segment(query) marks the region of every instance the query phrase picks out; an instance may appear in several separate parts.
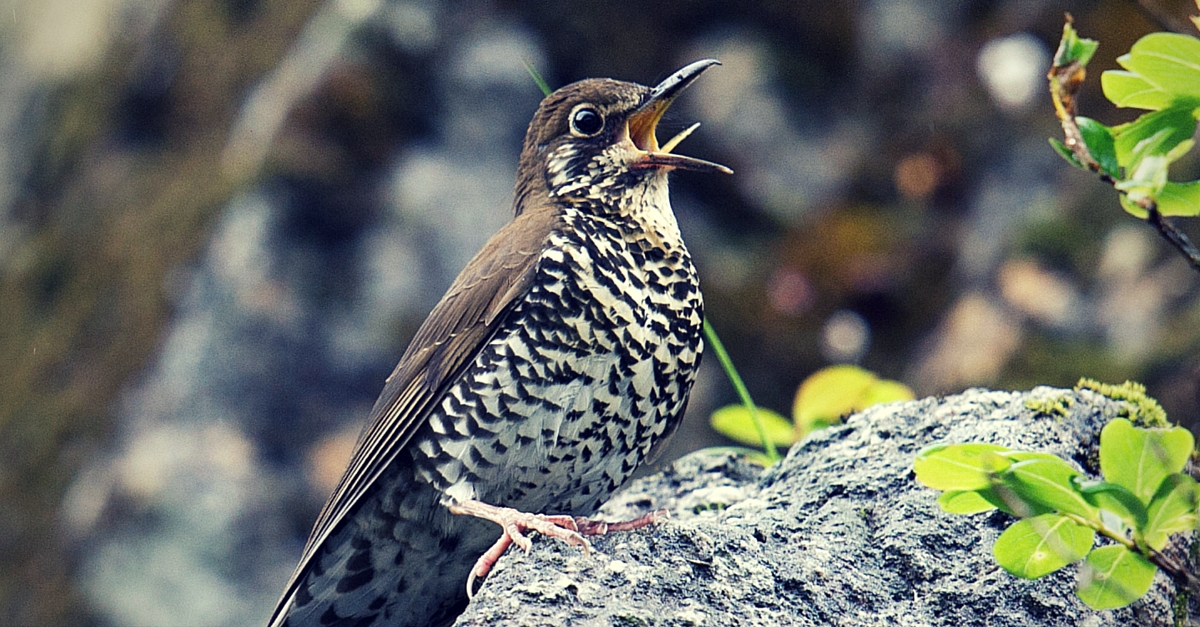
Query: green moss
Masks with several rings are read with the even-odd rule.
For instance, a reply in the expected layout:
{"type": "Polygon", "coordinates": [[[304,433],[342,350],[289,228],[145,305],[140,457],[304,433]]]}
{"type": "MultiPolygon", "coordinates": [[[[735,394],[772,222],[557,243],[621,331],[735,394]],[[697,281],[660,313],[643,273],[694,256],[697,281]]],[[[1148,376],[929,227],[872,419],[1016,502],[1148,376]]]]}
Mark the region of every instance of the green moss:
{"type": "Polygon", "coordinates": [[[1117,401],[1124,401],[1126,409],[1122,417],[1126,417],[1138,425],[1151,428],[1163,428],[1172,426],[1167,419],[1166,413],[1155,399],[1147,395],[1145,386],[1139,382],[1129,381],[1119,385],[1107,384],[1091,379],[1083,378],[1074,386],[1076,390],[1091,390],[1117,401]]]}
{"type": "Polygon", "coordinates": [[[1190,624],[1188,620],[1189,615],[1188,608],[1190,595],[1186,587],[1177,587],[1177,591],[1173,599],[1172,608],[1173,620],[1175,627],[1186,627],[1190,624]]]}
{"type": "Polygon", "coordinates": [[[610,617],[611,623],[614,627],[648,627],[651,623],[646,617],[635,614],[615,614],[610,617]]]}
{"type": "Polygon", "coordinates": [[[722,511],[728,507],[728,504],[722,503],[706,503],[694,506],[692,509],[693,514],[699,514],[705,511],[722,511]]]}
{"type": "Polygon", "coordinates": [[[1070,408],[1074,402],[1074,398],[1066,393],[1056,396],[1044,398],[1030,398],[1025,400],[1024,406],[1040,415],[1055,417],[1056,419],[1065,418],[1068,414],[1070,408]]]}

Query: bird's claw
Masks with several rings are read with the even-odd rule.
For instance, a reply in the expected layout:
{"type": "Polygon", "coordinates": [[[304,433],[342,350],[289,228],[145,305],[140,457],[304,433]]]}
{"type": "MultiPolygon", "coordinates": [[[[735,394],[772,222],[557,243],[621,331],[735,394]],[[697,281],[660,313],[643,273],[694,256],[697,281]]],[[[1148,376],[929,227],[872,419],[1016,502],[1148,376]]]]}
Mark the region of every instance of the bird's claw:
{"type": "Polygon", "coordinates": [[[515,509],[495,506],[473,500],[449,504],[450,512],[457,515],[468,515],[492,521],[501,526],[503,533],[493,546],[477,559],[468,576],[467,589],[469,597],[474,597],[476,580],[486,576],[510,545],[515,545],[528,553],[532,544],[524,532],[535,531],[545,536],[559,539],[570,545],[581,547],[585,554],[590,554],[591,546],[584,536],[603,535],[607,533],[639,529],[667,516],[667,510],[655,511],[633,520],[613,523],[563,515],[547,515],[526,513],[515,509]]]}
{"type": "Polygon", "coordinates": [[[576,519],[570,516],[533,514],[510,508],[494,506],[472,500],[449,505],[450,512],[459,515],[468,515],[492,521],[501,526],[503,533],[493,546],[480,556],[472,568],[467,581],[467,593],[473,598],[475,581],[487,575],[509,546],[514,544],[527,553],[533,545],[524,532],[536,531],[548,537],[560,539],[571,545],[579,546],[590,555],[591,545],[578,530],[576,519]]]}

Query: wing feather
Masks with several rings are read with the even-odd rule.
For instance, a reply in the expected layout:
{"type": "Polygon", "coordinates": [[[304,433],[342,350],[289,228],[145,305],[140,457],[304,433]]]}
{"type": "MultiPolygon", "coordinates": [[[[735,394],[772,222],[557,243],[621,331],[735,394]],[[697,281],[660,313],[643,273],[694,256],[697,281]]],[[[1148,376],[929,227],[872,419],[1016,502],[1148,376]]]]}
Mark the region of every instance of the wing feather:
{"type": "Polygon", "coordinates": [[[527,209],[493,236],[462,271],[412,339],[372,409],[369,422],[357,441],[349,466],[318,517],[298,565],[272,617],[272,624],[280,618],[322,544],[357,504],[409,440],[447,390],[501,326],[514,303],[527,292],[537,269],[537,262],[551,232],[562,225],[558,214],[549,204],[532,211],[527,209]]]}

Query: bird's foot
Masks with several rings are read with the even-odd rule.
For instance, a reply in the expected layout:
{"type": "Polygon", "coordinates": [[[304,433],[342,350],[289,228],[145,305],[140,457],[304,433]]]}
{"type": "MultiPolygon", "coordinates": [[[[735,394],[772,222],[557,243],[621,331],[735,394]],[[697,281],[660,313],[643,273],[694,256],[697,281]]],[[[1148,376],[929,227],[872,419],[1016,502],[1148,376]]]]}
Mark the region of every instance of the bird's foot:
{"type": "Polygon", "coordinates": [[[496,543],[477,560],[471,571],[467,581],[468,596],[474,596],[474,582],[479,578],[485,577],[510,545],[515,544],[527,553],[533,545],[524,532],[531,530],[536,531],[546,536],[561,539],[569,544],[582,547],[585,552],[590,552],[590,545],[579,531],[574,518],[570,516],[557,516],[525,513],[515,509],[495,506],[473,500],[450,504],[449,509],[452,514],[473,516],[494,522],[501,526],[503,533],[496,543]]]}
{"type": "Polygon", "coordinates": [[[662,509],[645,514],[637,518],[628,521],[610,522],[595,520],[583,517],[574,517],[575,527],[581,535],[586,536],[604,535],[608,533],[629,531],[642,528],[668,517],[669,511],[662,509]]]}
{"type": "Polygon", "coordinates": [[[480,556],[472,568],[467,581],[467,592],[470,597],[474,596],[476,580],[486,576],[510,545],[514,544],[528,553],[532,544],[524,532],[532,530],[582,548],[585,553],[590,553],[591,546],[584,536],[603,535],[610,532],[629,531],[647,526],[667,515],[666,509],[652,512],[633,520],[613,523],[563,515],[547,515],[526,513],[515,509],[490,505],[479,501],[469,500],[448,505],[450,512],[457,515],[467,515],[489,520],[501,526],[503,533],[493,546],[480,556]]]}

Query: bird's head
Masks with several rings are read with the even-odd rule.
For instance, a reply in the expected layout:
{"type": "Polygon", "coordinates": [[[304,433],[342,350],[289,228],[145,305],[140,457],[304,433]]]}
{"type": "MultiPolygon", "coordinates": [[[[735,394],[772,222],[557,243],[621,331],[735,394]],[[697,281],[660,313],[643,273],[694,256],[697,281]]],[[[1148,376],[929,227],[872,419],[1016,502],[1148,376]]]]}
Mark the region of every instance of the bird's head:
{"type": "Polygon", "coordinates": [[[546,200],[570,203],[587,203],[616,207],[641,189],[661,182],[668,171],[675,169],[732,172],[726,166],[670,152],[697,124],[685,130],[661,146],[655,134],[657,124],[675,98],[704,71],[719,62],[709,59],[688,64],[653,88],[634,83],[605,79],[587,79],[560,88],[542,101],[527,131],[518,171],[515,212],[519,215],[528,203],[546,200]]]}

